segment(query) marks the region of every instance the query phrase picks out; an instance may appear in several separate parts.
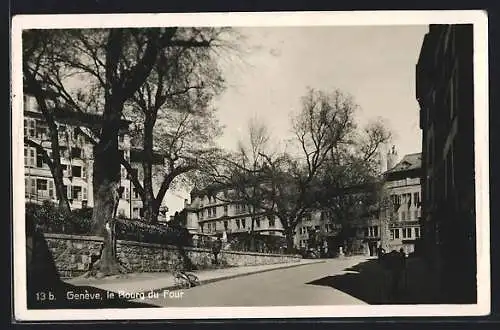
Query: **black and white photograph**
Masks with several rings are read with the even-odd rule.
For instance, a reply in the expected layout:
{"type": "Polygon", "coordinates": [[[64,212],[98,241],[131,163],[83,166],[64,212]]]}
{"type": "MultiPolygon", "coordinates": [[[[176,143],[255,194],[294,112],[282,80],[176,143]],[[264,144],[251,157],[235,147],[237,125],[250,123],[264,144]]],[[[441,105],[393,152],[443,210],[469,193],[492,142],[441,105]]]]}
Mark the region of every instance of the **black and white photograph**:
{"type": "Polygon", "coordinates": [[[13,18],[12,47],[12,96],[14,313],[17,320],[187,319],[415,316],[460,316],[487,315],[490,311],[487,15],[480,11],[385,11],[376,12],[302,12],[93,15],[21,15],[13,18]]]}

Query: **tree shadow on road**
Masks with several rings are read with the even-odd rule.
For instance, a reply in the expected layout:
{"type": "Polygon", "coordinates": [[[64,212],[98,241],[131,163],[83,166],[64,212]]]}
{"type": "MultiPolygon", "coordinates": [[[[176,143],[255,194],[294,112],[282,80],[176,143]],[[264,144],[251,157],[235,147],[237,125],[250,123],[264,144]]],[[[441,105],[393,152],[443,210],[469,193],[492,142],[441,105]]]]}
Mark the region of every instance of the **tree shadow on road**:
{"type": "Polygon", "coordinates": [[[390,290],[391,286],[391,273],[379,263],[377,259],[372,259],[358,264],[352,267],[344,269],[345,273],[340,275],[328,276],[312,281],[305,284],[329,287],[343,292],[351,296],[370,304],[433,304],[437,303],[435,297],[428,294],[430,288],[425,288],[421,287],[421,281],[416,278],[420,273],[406,278],[408,280],[406,288],[403,280],[399,291],[395,294],[391,294],[390,290]]]}

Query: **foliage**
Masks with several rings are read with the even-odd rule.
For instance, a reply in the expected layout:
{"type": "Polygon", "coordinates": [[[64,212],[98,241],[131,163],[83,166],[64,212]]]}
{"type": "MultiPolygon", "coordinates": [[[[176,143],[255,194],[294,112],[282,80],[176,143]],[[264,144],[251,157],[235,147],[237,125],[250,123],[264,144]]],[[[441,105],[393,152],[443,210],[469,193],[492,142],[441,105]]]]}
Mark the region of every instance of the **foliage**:
{"type": "MultiPolygon", "coordinates": [[[[46,200],[42,205],[31,203],[26,203],[26,219],[27,223],[32,223],[43,232],[48,233],[57,233],[75,235],[90,235],[92,226],[92,215],[93,209],[89,208],[73,210],[69,214],[62,211],[56,205],[46,200]]],[[[192,245],[189,234],[186,229],[179,226],[156,225],[148,224],[140,220],[115,219],[117,239],[148,243],[167,244],[186,246],[192,245]]]]}

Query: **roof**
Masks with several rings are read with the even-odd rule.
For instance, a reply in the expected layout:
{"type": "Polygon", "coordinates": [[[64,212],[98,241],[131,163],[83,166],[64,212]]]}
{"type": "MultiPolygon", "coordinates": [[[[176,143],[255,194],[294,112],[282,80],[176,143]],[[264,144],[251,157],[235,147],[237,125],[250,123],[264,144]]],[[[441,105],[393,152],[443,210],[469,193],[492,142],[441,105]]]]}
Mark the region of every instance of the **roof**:
{"type": "Polygon", "coordinates": [[[393,168],[389,169],[386,173],[392,173],[396,172],[409,171],[419,169],[421,168],[421,153],[411,153],[413,154],[408,154],[403,157],[401,161],[396,164],[393,168]]]}
{"type": "MultiPolygon", "coordinates": [[[[102,122],[102,118],[103,118],[101,114],[86,112],[80,112],[74,111],[64,108],[57,108],[53,110],[53,115],[56,121],[67,125],[78,126],[82,126],[90,128],[97,128],[101,127],[102,122]]],[[[24,115],[29,117],[34,118],[45,120],[44,116],[41,112],[35,111],[25,110],[24,115]]],[[[122,132],[128,130],[128,126],[130,125],[131,121],[123,119],[120,119],[120,129],[122,132]]]]}

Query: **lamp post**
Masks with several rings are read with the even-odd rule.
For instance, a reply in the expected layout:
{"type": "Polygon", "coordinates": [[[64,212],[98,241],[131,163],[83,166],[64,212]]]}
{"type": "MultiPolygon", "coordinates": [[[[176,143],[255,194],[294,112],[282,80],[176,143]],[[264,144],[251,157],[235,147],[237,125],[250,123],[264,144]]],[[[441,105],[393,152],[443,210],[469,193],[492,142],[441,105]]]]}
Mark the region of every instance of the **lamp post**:
{"type": "Polygon", "coordinates": [[[128,177],[129,181],[129,218],[132,219],[132,188],[131,177],[129,173],[128,177]]]}

